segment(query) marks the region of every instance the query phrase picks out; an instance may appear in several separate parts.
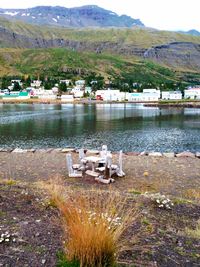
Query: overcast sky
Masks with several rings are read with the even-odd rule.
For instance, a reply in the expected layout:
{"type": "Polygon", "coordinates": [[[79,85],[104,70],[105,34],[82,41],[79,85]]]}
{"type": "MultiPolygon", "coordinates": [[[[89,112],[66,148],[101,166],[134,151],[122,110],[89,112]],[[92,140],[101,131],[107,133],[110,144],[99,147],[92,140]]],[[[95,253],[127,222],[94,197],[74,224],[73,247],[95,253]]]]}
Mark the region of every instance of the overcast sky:
{"type": "Polygon", "coordinates": [[[113,11],[120,15],[125,14],[130,16],[134,18],[139,18],[146,26],[155,28],[159,29],[170,30],[183,30],[196,29],[200,31],[200,0],[70,0],[31,0],[27,1],[23,0],[0,0],[0,8],[24,8],[33,7],[39,5],[45,5],[71,7],[94,4],[113,11]]]}

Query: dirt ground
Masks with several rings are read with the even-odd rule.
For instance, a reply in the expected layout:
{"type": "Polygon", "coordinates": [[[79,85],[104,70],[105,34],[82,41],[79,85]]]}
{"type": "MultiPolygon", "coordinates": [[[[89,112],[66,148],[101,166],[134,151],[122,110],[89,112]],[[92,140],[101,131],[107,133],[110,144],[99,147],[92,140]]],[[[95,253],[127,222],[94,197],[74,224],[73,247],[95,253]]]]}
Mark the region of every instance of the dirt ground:
{"type": "MultiPolygon", "coordinates": [[[[141,191],[153,191],[166,193],[170,195],[181,196],[181,197],[189,190],[200,188],[200,159],[196,158],[173,158],[159,157],[143,156],[123,155],[123,168],[126,176],[122,178],[116,178],[116,182],[109,186],[114,189],[118,189],[122,191],[128,191],[133,189],[141,191]]],[[[72,179],[68,177],[66,165],[66,154],[53,152],[45,153],[40,152],[20,154],[20,153],[2,153],[0,155],[0,179],[10,179],[23,181],[29,183],[33,183],[39,180],[43,180],[54,179],[57,175],[65,180],[67,185],[88,187],[88,185],[99,188],[100,187],[107,187],[107,185],[100,185],[91,177],[72,179]]],[[[73,152],[73,158],[74,162],[78,162],[78,155],[73,152]]],[[[113,162],[117,162],[117,155],[114,155],[113,162]]]]}
{"type": "MultiPolygon", "coordinates": [[[[8,241],[0,243],[0,266],[14,267],[31,266],[35,267],[44,266],[57,266],[57,255],[63,248],[62,232],[59,214],[55,208],[48,205],[46,195],[39,190],[35,190],[35,184],[39,181],[46,181],[60,177],[71,189],[82,188],[87,189],[96,188],[112,190],[129,193],[133,198],[133,202],[141,198],[141,193],[147,192],[161,192],[173,199],[175,205],[172,210],[163,210],[158,208],[148,199],[142,201],[140,207],[140,215],[138,219],[130,228],[126,234],[129,241],[129,248],[121,252],[118,259],[119,266],[200,266],[200,239],[185,235],[185,228],[195,229],[200,216],[200,159],[182,158],[158,158],[147,156],[124,155],[123,159],[126,176],[122,178],[116,178],[116,182],[108,186],[95,182],[92,177],[76,178],[69,178],[67,174],[65,154],[52,152],[45,153],[39,152],[22,154],[18,153],[6,153],[0,152],[0,235],[5,234],[10,236],[8,241]],[[135,235],[139,236],[136,243],[135,235]]],[[[74,152],[72,160],[77,161],[78,156],[74,152]]],[[[114,161],[118,160],[114,155],[114,161]]]]}

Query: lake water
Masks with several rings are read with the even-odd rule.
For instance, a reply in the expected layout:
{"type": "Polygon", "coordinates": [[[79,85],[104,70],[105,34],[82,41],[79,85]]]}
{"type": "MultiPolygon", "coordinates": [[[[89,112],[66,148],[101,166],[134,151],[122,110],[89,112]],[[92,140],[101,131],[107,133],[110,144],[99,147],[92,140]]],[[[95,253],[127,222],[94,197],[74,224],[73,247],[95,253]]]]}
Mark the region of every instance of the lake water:
{"type": "Polygon", "coordinates": [[[82,104],[76,105],[71,104],[55,105],[36,105],[28,105],[24,104],[18,105],[2,105],[0,107],[0,147],[42,148],[55,147],[81,147],[99,149],[103,144],[107,144],[112,151],[119,151],[121,148],[124,151],[176,151],[176,152],[188,150],[193,151],[200,151],[200,109],[190,109],[186,108],[182,109],[173,108],[169,109],[163,108],[161,109],[157,108],[145,107],[141,104],[96,104],[86,105],[82,104]]]}

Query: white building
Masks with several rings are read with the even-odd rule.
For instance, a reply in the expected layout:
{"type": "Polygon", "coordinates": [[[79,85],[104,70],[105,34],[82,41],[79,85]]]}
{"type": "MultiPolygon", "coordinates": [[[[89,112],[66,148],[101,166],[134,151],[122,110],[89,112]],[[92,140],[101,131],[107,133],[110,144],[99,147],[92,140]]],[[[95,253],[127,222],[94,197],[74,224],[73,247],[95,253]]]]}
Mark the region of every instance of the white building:
{"type": "Polygon", "coordinates": [[[165,100],[180,100],[182,99],[182,95],[181,91],[163,91],[162,94],[162,99],[165,100]]]}
{"type": "Polygon", "coordinates": [[[58,94],[59,90],[59,88],[55,86],[55,87],[52,88],[52,92],[55,94],[58,94]]]}
{"type": "Polygon", "coordinates": [[[11,80],[11,84],[13,87],[15,83],[17,83],[21,86],[24,84],[20,81],[22,80],[15,79],[17,80],[11,80]]]}
{"type": "Polygon", "coordinates": [[[68,87],[69,85],[71,81],[72,80],[60,80],[60,83],[65,83],[68,87]]]}
{"type": "Polygon", "coordinates": [[[187,99],[200,99],[200,87],[198,88],[191,88],[184,90],[184,98],[187,99]]]}
{"type": "Polygon", "coordinates": [[[85,85],[85,80],[79,80],[75,82],[75,85],[81,87],[82,89],[85,85]]]}
{"type": "Polygon", "coordinates": [[[73,102],[74,100],[74,96],[72,95],[62,95],[61,97],[61,101],[64,102],[73,102]]]}
{"type": "Polygon", "coordinates": [[[33,88],[31,92],[32,97],[33,96],[36,96],[41,99],[56,99],[57,97],[57,95],[51,90],[46,90],[42,88],[37,89],[33,88]]]}
{"type": "Polygon", "coordinates": [[[133,101],[138,102],[142,101],[142,99],[143,93],[139,93],[135,92],[133,93],[129,93],[128,96],[128,101],[133,101]]]}
{"type": "Polygon", "coordinates": [[[74,96],[75,98],[79,98],[83,97],[84,93],[84,91],[81,87],[78,86],[74,87],[71,91],[71,92],[74,96]]]}
{"type": "Polygon", "coordinates": [[[39,88],[41,86],[42,82],[43,81],[37,80],[33,80],[31,83],[31,87],[35,88],[39,88]]]}
{"type": "Polygon", "coordinates": [[[120,90],[97,90],[96,93],[96,98],[97,100],[110,101],[124,101],[126,98],[126,93],[124,92],[120,92],[120,90]]]}

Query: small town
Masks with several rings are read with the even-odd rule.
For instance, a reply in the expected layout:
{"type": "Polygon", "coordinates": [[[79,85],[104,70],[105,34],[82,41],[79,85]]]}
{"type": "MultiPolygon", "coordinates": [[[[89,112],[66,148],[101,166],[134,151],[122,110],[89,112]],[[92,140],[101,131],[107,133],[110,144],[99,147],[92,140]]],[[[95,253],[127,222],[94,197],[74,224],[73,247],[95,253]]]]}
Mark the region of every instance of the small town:
{"type": "Polygon", "coordinates": [[[148,88],[150,89],[142,89],[142,92],[139,92],[135,89],[129,89],[127,93],[120,90],[114,89],[109,87],[109,84],[105,84],[105,88],[98,90],[94,90],[92,85],[98,83],[98,81],[90,81],[91,86],[86,86],[86,80],[78,80],[73,83],[71,80],[61,80],[56,84],[52,88],[46,89],[42,85],[42,81],[36,80],[31,81],[30,86],[25,88],[21,80],[15,79],[17,80],[11,80],[8,88],[2,88],[0,92],[0,99],[5,100],[22,100],[31,99],[55,100],[59,99],[63,102],[72,102],[75,100],[79,100],[83,98],[87,98],[90,100],[95,100],[111,102],[121,102],[125,101],[132,102],[155,102],[161,100],[183,100],[181,99],[190,100],[200,100],[200,86],[189,86],[184,89],[186,90],[179,91],[181,90],[172,91],[174,90],[166,91],[162,91],[158,89],[148,88]]]}

